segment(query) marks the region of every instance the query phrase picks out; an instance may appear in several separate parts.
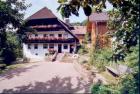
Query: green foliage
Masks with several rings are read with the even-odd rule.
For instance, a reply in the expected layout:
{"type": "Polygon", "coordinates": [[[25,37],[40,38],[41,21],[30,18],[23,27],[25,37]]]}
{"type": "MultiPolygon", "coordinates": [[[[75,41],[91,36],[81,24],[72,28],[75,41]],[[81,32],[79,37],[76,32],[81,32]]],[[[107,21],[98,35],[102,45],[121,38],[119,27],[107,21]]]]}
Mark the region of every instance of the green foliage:
{"type": "Polygon", "coordinates": [[[123,79],[122,78],[118,84],[110,85],[106,85],[98,84],[98,83],[92,86],[91,90],[92,94],[139,94],[138,86],[140,85],[138,79],[138,73],[134,75],[137,75],[134,77],[135,76],[131,74],[127,75],[123,79]]]}
{"type": "Polygon", "coordinates": [[[71,16],[71,14],[78,16],[79,16],[79,12],[78,12],[80,8],[81,7],[82,7],[84,12],[86,16],[90,16],[90,15],[92,12],[92,7],[95,5],[97,5],[96,10],[97,12],[101,12],[102,11],[101,8],[105,7],[105,0],[81,0],[83,1],[79,0],[70,0],[72,1],[66,0],[58,0],[58,3],[60,3],[60,5],[57,10],[59,11],[59,9],[62,16],[62,17],[69,18],[67,17],[71,16]]]}
{"type": "Polygon", "coordinates": [[[132,52],[126,55],[128,56],[125,58],[125,63],[130,67],[135,67],[133,66],[137,67],[136,66],[138,67],[139,57],[139,49],[138,45],[135,47],[133,47],[130,49],[132,52]]]}
{"type": "Polygon", "coordinates": [[[79,54],[87,54],[88,53],[88,49],[83,45],[81,45],[80,49],[78,51],[79,54]]]}
{"type": "Polygon", "coordinates": [[[20,1],[18,0],[3,0],[1,1],[0,2],[0,14],[1,12],[0,19],[0,24],[1,24],[0,28],[3,29],[6,27],[7,27],[8,24],[10,24],[14,27],[12,28],[16,28],[20,27],[21,23],[21,22],[23,19],[23,15],[24,15],[23,11],[27,9],[26,8],[29,6],[27,5],[25,5],[25,0],[20,1]]]}
{"type": "Polygon", "coordinates": [[[22,44],[20,44],[19,38],[16,33],[12,32],[7,32],[7,41],[6,41],[10,49],[11,48],[12,49],[16,56],[17,57],[22,57],[22,44]]]}
{"type": "Polygon", "coordinates": [[[1,50],[0,57],[4,58],[3,59],[3,62],[8,65],[9,65],[14,61],[15,61],[17,57],[22,57],[22,54],[21,45],[20,45],[18,37],[17,38],[16,33],[11,32],[7,32],[6,35],[7,40],[5,41],[5,45],[6,44],[4,49],[1,50]]]}
{"type": "Polygon", "coordinates": [[[116,46],[116,47],[114,51],[115,55],[118,56],[118,61],[121,56],[125,57],[127,53],[130,53],[132,51],[131,48],[132,47],[136,46],[138,43],[139,29],[140,31],[139,26],[139,4],[138,0],[125,0],[122,2],[118,2],[116,3],[111,0],[108,1],[111,2],[113,4],[114,8],[113,10],[108,13],[110,17],[109,23],[108,25],[109,29],[112,29],[116,31],[114,34],[115,38],[116,36],[116,42],[115,40],[116,46]]]}
{"type": "Polygon", "coordinates": [[[91,90],[92,94],[121,94],[119,91],[114,89],[115,88],[110,88],[110,86],[109,85],[105,85],[99,84],[98,83],[94,85],[93,86],[91,90]]]}
{"type": "MultiPolygon", "coordinates": [[[[136,46],[138,42],[137,43],[139,32],[140,32],[139,23],[139,0],[108,0],[109,2],[109,3],[113,5],[114,9],[108,13],[110,19],[108,23],[108,28],[116,31],[115,34],[114,34],[117,39],[116,40],[116,45],[117,45],[114,52],[114,56],[118,58],[115,59],[120,60],[120,58],[124,58],[126,53],[128,53],[130,48],[133,46],[136,46]]],[[[61,13],[63,17],[67,17],[71,16],[71,14],[77,15],[78,17],[79,13],[78,12],[80,7],[82,7],[85,13],[85,15],[89,16],[91,13],[91,7],[93,7],[93,11],[94,10],[97,12],[101,12],[103,8],[107,8],[106,7],[105,3],[107,0],[72,0],[68,1],[66,0],[66,1],[62,3],[60,1],[60,6],[58,10],[61,10],[61,13]]]]}
{"type": "Polygon", "coordinates": [[[130,94],[139,94],[138,86],[140,85],[139,80],[139,74],[140,76],[139,71],[139,57],[138,59],[139,55],[139,51],[138,44],[136,47],[132,47],[131,50],[134,51],[126,55],[128,56],[125,58],[125,62],[123,62],[129,66],[129,67],[133,68],[133,73],[131,74],[126,75],[120,82],[120,83],[122,87],[121,86],[120,90],[122,93],[123,94],[127,94],[125,93],[130,94]]]}
{"type": "Polygon", "coordinates": [[[20,51],[22,50],[19,50],[20,46],[19,43],[19,39],[16,38],[17,34],[11,33],[8,32],[15,30],[14,29],[18,30],[16,31],[18,32],[14,31],[17,33],[18,33],[19,38],[22,38],[22,36],[24,32],[22,32],[24,28],[25,31],[25,27],[23,27],[22,21],[23,23],[24,10],[25,10],[31,5],[26,5],[25,2],[25,0],[0,0],[0,57],[3,58],[4,63],[8,65],[12,63],[14,61],[15,61],[17,56],[21,56],[20,51]]]}
{"type": "Polygon", "coordinates": [[[121,83],[120,83],[122,87],[121,86],[120,90],[122,93],[123,94],[139,94],[139,88],[138,88],[140,84],[139,83],[138,73],[139,75],[138,71],[136,74],[132,74],[128,75],[123,79],[122,79],[121,83]]]}
{"type": "Polygon", "coordinates": [[[3,62],[7,65],[13,64],[11,63],[16,60],[16,57],[13,51],[11,50],[13,49],[7,48],[9,49],[4,49],[1,55],[3,58],[3,62]]]}
{"type": "Polygon", "coordinates": [[[84,39],[83,44],[86,45],[91,41],[91,36],[89,32],[86,32],[84,39]]]}
{"type": "MultiPolygon", "coordinates": [[[[126,64],[134,69],[134,73],[126,76],[120,81],[119,85],[111,86],[103,86],[103,87],[98,85],[94,88],[96,92],[92,94],[138,94],[138,85],[139,87],[138,78],[138,73],[139,75],[138,68],[138,56],[137,51],[138,53],[138,48],[139,47],[135,48],[139,41],[138,39],[139,37],[140,32],[139,23],[140,18],[139,15],[139,7],[140,3],[139,0],[107,0],[113,5],[114,9],[108,13],[110,18],[109,22],[108,23],[108,28],[115,31],[116,32],[112,35],[117,38],[115,42],[116,46],[114,51],[114,55],[109,49],[104,50],[100,49],[96,49],[96,51],[91,51],[90,62],[90,63],[99,68],[103,68],[109,62],[109,58],[110,58],[112,54],[114,58],[115,57],[116,60],[114,61],[122,60],[124,59],[126,64]],[[112,89],[119,91],[121,92],[113,93],[112,89]],[[112,90],[108,90],[109,87],[112,90]]],[[[78,12],[80,7],[82,7],[85,13],[85,15],[89,16],[91,12],[89,11],[92,10],[88,8],[84,9],[85,7],[89,6],[95,8],[96,12],[101,12],[103,8],[106,8],[105,4],[106,0],[70,0],[72,1],[59,5],[65,7],[69,5],[76,9],[76,13],[78,12]]],[[[67,8],[67,11],[70,12],[66,14],[68,18],[71,14],[71,8],[67,8]]],[[[62,9],[64,8],[60,8],[60,10],[62,9]]],[[[65,14],[65,12],[62,13],[65,14]]]]}
{"type": "MultiPolygon", "coordinates": [[[[139,53],[138,50],[139,50],[138,45],[135,47],[133,47],[130,49],[134,51],[132,52],[127,54],[127,57],[125,58],[125,62],[120,62],[124,64],[124,63],[128,65],[129,67],[133,69],[133,73],[124,75],[121,79],[120,77],[118,84],[109,85],[105,86],[107,85],[100,85],[98,84],[93,86],[92,89],[91,88],[93,94],[139,94],[138,86],[140,85],[139,80],[139,72],[138,63],[139,65],[138,58],[139,53]],[[116,91],[113,91],[114,90],[116,91]],[[107,93],[108,92],[110,93],[107,93]]],[[[104,66],[105,65],[101,66],[104,67],[104,66]]],[[[96,63],[98,63],[97,61],[96,63]]],[[[96,65],[95,63],[94,65],[96,65]]]]}
{"type": "Polygon", "coordinates": [[[110,64],[111,60],[111,56],[113,53],[111,49],[112,48],[103,48],[105,49],[100,49],[92,51],[90,51],[90,58],[89,63],[93,65],[99,69],[100,71],[104,71],[105,70],[105,66],[110,64]]]}

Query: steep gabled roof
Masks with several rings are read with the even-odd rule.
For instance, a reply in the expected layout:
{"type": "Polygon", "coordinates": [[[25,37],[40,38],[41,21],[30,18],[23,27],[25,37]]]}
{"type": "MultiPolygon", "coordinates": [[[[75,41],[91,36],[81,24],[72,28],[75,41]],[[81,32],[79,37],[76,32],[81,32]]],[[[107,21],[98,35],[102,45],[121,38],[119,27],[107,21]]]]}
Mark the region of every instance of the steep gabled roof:
{"type": "Polygon", "coordinates": [[[103,13],[93,13],[89,16],[89,20],[92,22],[93,21],[105,21],[109,20],[109,17],[107,13],[105,12],[101,12],[103,13]]]}
{"type": "Polygon", "coordinates": [[[52,10],[50,10],[46,7],[45,7],[41,9],[34,14],[27,18],[27,20],[35,19],[39,19],[50,18],[56,18],[56,16],[50,11],[52,10]]]}
{"type": "Polygon", "coordinates": [[[71,31],[71,30],[70,26],[59,19],[51,12],[52,11],[47,8],[45,7],[43,8],[31,16],[26,19],[27,22],[26,23],[27,26],[32,26],[33,24],[33,26],[45,24],[43,25],[51,25],[56,24],[61,25],[64,30],[70,34],[78,41],[78,39],[71,31]]]}
{"type": "Polygon", "coordinates": [[[74,36],[74,32],[73,34],[70,29],[69,30],[68,26],[65,25],[64,22],[58,19],[58,21],[59,21],[66,31],[67,32],[70,34],[78,41],[78,39],[75,34],[74,36]]]}

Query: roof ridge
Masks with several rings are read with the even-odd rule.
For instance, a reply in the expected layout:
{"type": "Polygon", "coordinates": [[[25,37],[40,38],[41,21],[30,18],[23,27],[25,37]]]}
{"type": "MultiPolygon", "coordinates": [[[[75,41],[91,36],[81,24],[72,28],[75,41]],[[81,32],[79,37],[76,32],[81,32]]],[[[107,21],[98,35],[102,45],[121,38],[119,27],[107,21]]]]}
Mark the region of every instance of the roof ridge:
{"type": "Polygon", "coordinates": [[[58,19],[58,20],[64,27],[70,34],[78,40],[78,39],[69,29],[63,22],[64,21],[62,21],[58,19]]]}
{"type": "Polygon", "coordinates": [[[46,18],[57,18],[51,10],[46,7],[44,7],[42,8],[27,18],[26,20],[33,19],[37,19],[46,18]],[[44,12],[45,10],[45,13],[41,13],[39,12],[44,12]],[[46,12],[48,15],[45,14],[46,12]],[[48,12],[49,13],[47,13],[47,12],[48,12]],[[40,14],[39,15],[39,13],[40,13],[40,14]],[[40,16],[42,17],[39,17],[40,16]],[[45,18],[45,16],[46,16],[46,17],[45,18]],[[48,16],[49,17],[47,17],[47,16],[48,16]]]}

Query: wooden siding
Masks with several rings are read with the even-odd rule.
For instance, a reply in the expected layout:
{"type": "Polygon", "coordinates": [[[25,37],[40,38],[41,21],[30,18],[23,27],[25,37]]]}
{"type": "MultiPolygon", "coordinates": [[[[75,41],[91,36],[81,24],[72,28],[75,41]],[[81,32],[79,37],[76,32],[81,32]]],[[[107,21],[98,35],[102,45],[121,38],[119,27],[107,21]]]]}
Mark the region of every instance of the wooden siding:
{"type": "Polygon", "coordinates": [[[94,47],[95,47],[95,46],[97,43],[97,36],[98,38],[99,46],[102,48],[106,46],[109,46],[110,44],[110,39],[104,34],[108,31],[107,26],[107,22],[93,22],[91,23],[90,21],[89,25],[90,24],[88,28],[90,28],[87,30],[90,30],[91,34],[91,42],[94,47]],[[91,25],[92,27],[93,28],[90,27],[91,25]]]}

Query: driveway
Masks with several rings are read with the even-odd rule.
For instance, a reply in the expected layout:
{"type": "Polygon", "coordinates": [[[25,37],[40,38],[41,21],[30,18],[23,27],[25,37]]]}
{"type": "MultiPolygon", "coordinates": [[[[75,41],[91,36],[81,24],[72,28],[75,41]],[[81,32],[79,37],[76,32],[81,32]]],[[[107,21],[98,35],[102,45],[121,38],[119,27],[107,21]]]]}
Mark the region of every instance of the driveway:
{"type": "Polygon", "coordinates": [[[39,63],[33,63],[29,64],[24,67],[13,70],[10,71],[4,74],[0,75],[0,93],[88,93],[90,88],[91,82],[88,80],[84,79],[80,73],[76,70],[73,63],[67,63],[49,62],[41,62],[39,63]]]}

